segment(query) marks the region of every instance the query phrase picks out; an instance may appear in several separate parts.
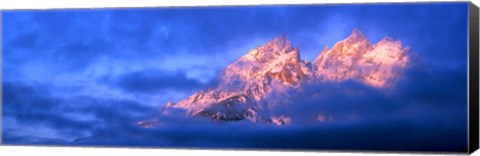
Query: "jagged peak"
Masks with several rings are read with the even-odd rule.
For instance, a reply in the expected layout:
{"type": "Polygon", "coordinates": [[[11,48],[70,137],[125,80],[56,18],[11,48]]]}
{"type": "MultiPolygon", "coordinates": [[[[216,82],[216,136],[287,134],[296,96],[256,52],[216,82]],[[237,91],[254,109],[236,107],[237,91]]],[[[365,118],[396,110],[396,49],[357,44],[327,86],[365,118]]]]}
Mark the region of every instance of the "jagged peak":
{"type": "Polygon", "coordinates": [[[364,41],[368,41],[368,40],[364,34],[363,32],[358,29],[354,29],[351,35],[346,38],[345,41],[347,42],[354,43],[352,42],[364,41]]]}
{"type": "Polygon", "coordinates": [[[382,38],[380,41],[376,43],[376,45],[387,44],[391,43],[395,44],[399,46],[401,46],[401,42],[398,40],[396,40],[390,37],[386,36],[387,37],[382,38]]]}
{"type": "Polygon", "coordinates": [[[272,39],[265,44],[265,46],[271,46],[288,47],[292,47],[292,45],[290,41],[288,39],[286,35],[282,34],[283,35],[280,35],[272,39]]]}
{"type": "Polygon", "coordinates": [[[289,40],[286,35],[281,35],[277,37],[272,39],[265,44],[262,48],[267,50],[272,50],[275,52],[280,52],[287,53],[293,51],[295,51],[295,49],[292,44],[289,40]]]}
{"type": "MultiPolygon", "coordinates": [[[[222,118],[226,120],[249,119],[255,122],[270,122],[278,124],[283,124],[291,122],[289,117],[283,116],[273,116],[267,120],[263,120],[264,116],[268,118],[270,112],[264,110],[293,103],[290,99],[291,88],[300,91],[304,88],[303,82],[311,83],[340,82],[351,79],[378,88],[388,87],[399,74],[399,69],[404,68],[409,56],[402,55],[405,49],[401,46],[401,41],[386,37],[372,46],[363,33],[355,28],[349,37],[335,44],[332,48],[326,47],[322,50],[315,60],[311,63],[306,60],[301,60],[299,50],[293,47],[285,35],[281,35],[250,51],[225,69],[213,86],[202,90],[177,103],[169,102],[167,106],[186,109],[192,114],[203,115],[217,120],[222,118]],[[401,54],[392,57],[391,51],[401,54]]],[[[318,120],[323,121],[325,117],[321,116],[318,120]]]]}
{"type": "Polygon", "coordinates": [[[326,52],[330,50],[330,49],[327,45],[322,51],[321,50],[319,54],[325,53],[326,52]]]}
{"type": "Polygon", "coordinates": [[[296,47],[295,49],[292,44],[285,35],[281,35],[277,37],[272,39],[262,46],[260,46],[255,49],[251,50],[248,54],[244,56],[245,59],[250,60],[262,60],[266,59],[269,60],[277,58],[278,56],[287,54],[299,59],[299,51],[296,47]]]}
{"type": "Polygon", "coordinates": [[[359,29],[355,29],[352,31],[352,35],[351,33],[350,37],[354,37],[365,38],[365,37],[364,33],[360,30],[359,29]]]}
{"type": "Polygon", "coordinates": [[[320,63],[323,59],[322,59],[330,49],[327,45],[323,50],[319,52],[319,56],[318,54],[317,56],[313,61],[312,63],[315,64],[315,65],[320,63]]]}
{"type": "Polygon", "coordinates": [[[354,29],[351,35],[349,36],[345,39],[341,41],[336,43],[330,51],[333,51],[334,56],[335,55],[361,55],[372,48],[372,45],[361,31],[357,29],[354,29]]]}

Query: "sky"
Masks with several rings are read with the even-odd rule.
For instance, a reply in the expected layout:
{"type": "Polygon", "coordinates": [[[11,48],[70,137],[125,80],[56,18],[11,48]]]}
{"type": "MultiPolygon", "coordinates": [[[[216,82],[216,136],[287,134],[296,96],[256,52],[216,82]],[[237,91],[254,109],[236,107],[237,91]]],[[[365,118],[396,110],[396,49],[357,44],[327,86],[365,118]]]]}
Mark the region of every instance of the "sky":
{"type": "Polygon", "coordinates": [[[123,146],[245,148],[264,148],[409,150],[430,151],[434,150],[461,151],[466,149],[467,41],[467,2],[447,3],[309,5],[277,6],[184,7],[158,8],[63,9],[59,10],[2,10],[2,99],[2,142],[9,144],[30,144],[100,146],[123,146]],[[412,66],[389,98],[377,91],[350,83],[318,87],[312,87],[311,92],[321,91],[323,87],[331,90],[329,95],[315,101],[304,101],[299,110],[313,109],[306,104],[321,101],[327,103],[354,103],[361,101],[363,105],[325,105],[318,109],[332,110],[340,115],[348,108],[367,114],[369,119],[358,123],[346,123],[317,127],[287,127],[279,128],[242,122],[219,126],[202,119],[192,119],[179,116],[172,117],[171,126],[153,130],[136,127],[133,123],[155,115],[162,104],[172,101],[178,101],[196,92],[216,77],[223,68],[256,47],[277,36],[286,35],[299,50],[302,58],[311,61],[324,49],[349,36],[353,29],[360,29],[371,42],[375,43],[387,36],[397,39],[410,48],[412,66]],[[350,88],[366,91],[361,96],[345,97],[341,88],[350,88]],[[254,130],[234,131],[239,127],[250,127],[254,130]],[[290,142],[284,137],[295,138],[296,142],[290,142]],[[372,145],[363,145],[362,141],[370,141],[372,145]],[[366,136],[381,136],[376,140],[366,136]]]}

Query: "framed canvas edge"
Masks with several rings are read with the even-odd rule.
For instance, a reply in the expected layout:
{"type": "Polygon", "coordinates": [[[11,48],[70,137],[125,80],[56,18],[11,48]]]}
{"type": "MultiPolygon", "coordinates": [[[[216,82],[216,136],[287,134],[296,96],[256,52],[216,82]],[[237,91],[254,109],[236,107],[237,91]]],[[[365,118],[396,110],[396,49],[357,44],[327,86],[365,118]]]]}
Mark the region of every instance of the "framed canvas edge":
{"type": "Polygon", "coordinates": [[[468,93],[469,98],[468,105],[468,151],[470,154],[476,151],[479,147],[479,9],[476,5],[469,1],[469,8],[468,6],[469,13],[468,18],[469,26],[468,30],[469,40],[468,44],[469,54],[469,89],[468,93]]]}

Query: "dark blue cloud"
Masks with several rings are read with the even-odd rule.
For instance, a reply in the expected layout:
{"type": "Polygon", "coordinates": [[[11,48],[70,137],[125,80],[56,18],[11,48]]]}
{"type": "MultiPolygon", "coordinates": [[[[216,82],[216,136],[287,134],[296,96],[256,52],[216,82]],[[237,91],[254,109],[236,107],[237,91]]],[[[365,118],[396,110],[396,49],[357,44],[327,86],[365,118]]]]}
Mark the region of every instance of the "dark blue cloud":
{"type": "MultiPolygon", "coordinates": [[[[406,80],[413,80],[399,82],[398,85],[411,87],[398,87],[388,91],[381,91],[353,81],[337,84],[324,84],[317,86],[309,85],[306,91],[297,97],[295,104],[285,110],[276,110],[298,115],[291,119],[295,121],[306,121],[320,110],[324,110],[328,116],[336,120],[318,124],[301,123],[297,125],[281,127],[267,125],[257,125],[243,121],[228,123],[217,123],[194,119],[186,120],[188,124],[181,124],[185,118],[178,113],[172,117],[157,117],[162,121],[166,122],[168,126],[162,126],[150,129],[139,129],[133,126],[127,134],[121,132],[105,135],[86,138],[74,143],[74,145],[121,146],[157,146],[175,148],[203,148],[252,149],[271,149],[316,150],[320,149],[337,150],[346,150],[416,151],[453,152],[465,151],[467,147],[465,94],[445,94],[454,90],[466,90],[466,84],[452,85],[432,90],[431,86],[438,83],[434,81],[424,81],[425,85],[420,85],[413,87],[425,74],[418,78],[416,74],[406,73],[406,80]],[[430,96],[415,96],[418,92],[429,94],[441,93],[442,99],[430,96]],[[354,113],[358,117],[354,119],[347,118],[354,113]],[[311,94],[320,94],[324,95],[312,98],[311,94]],[[142,134],[135,137],[127,137],[133,134],[142,134]],[[101,140],[116,138],[108,142],[101,141],[101,140]]],[[[434,72],[438,75],[426,76],[425,79],[434,79],[440,77],[449,81],[458,79],[459,75],[451,75],[459,71],[452,72],[434,72]]]]}
{"type": "Polygon", "coordinates": [[[78,96],[60,97],[52,95],[48,86],[32,84],[26,84],[15,82],[4,82],[4,87],[2,114],[2,118],[14,119],[2,123],[5,131],[3,131],[5,138],[2,139],[6,143],[29,143],[27,142],[16,142],[15,140],[26,137],[25,139],[32,138],[45,138],[42,140],[66,140],[61,138],[50,138],[35,134],[23,134],[21,130],[11,128],[25,127],[23,128],[32,127],[30,128],[46,126],[51,130],[60,134],[66,138],[79,138],[88,133],[93,133],[106,128],[110,130],[113,125],[131,125],[137,121],[153,114],[155,109],[142,105],[137,102],[128,100],[109,99],[86,96],[78,96]]]}
{"type": "Polygon", "coordinates": [[[108,51],[109,49],[102,40],[93,40],[89,41],[71,42],[62,46],[57,49],[55,54],[52,57],[52,63],[57,66],[62,67],[62,70],[73,71],[80,70],[78,69],[83,69],[88,66],[92,62],[99,57],[104,56],[103,51],[108,51]]]}
{"type": "MultiPolygon", "coordinates": [[[[303,56],[311,60],[326,46],[332,46],[336,42],[348,36],[352,29],[359,28],[374,42],[378,41],[381,37],[388,36],[399,39],[416,51],[420,52],[435,60],[455,59],[460,60],[465,57],[457,54],[467,46],[449,46],[441,43],[461,44],[466,42],[466,19],[466,4],[458,3],[443,3],[439,4],[387,4],[379,5],[365,4],[360,7],[356,5],[317,5],[306,6],[302,5],[286,7],[279,6],[191,8],[135,9],[58,10],[40,11],[4,11],[4,30],[11,33],[6,34],[4,44],[7,51],[17,51],[5,54],[16,56],[6,57],[6,61],[18,64],[37,57],[60,56],[73,56],[64,59],[61,63],[72,64],[78,68],[87,68],[97,57],[106,55],[110,58],[123,59],[127,58],[131,61],[143,59],[147,56],[161,60],[166,55],[172,55],[182,51],[207,55],[227,53],[231,50],[228,46],[240,45],[247,41],[259,38],[264,41],[284,33],[293,40],[294,44],[300,47],[303,56]],[[69,51],[67,47],[83,45],[88,46],[88,50],[69,51]],[[42,55],[38,55],[38,51],[42,51],[42,55]],[[23,25],[33,25],[27,28],[23,25]],[[20,55],[25,57],[16,59],[20,55]]],[[[226,58],[231,61],[236,58],[226,58]]],[[[49,58],[54,61],[59,59],[49,58]]],[[[242,54],[232,56],[237,57],[242,54]]]]}
{"type": "Polygon", "coordinates": [[[200,88],[203,84],[197,80],[187,77],[184,72],[173,72],[157,70],[149,69],[145,69],[147,70],[138,71],[118,76],[113,78],[108,76],[102,77],[97,81],[101,84],[106,84],[112,87],[116,87],[126,92],[139,93],[158,93],[159,91],[170,90],[175,90],[179,91],[188,90],[196,90],[200,88]]]}
{"type": "MultiPolygon", "coordinates": [[[[283,127],[268,125],[257,125],[244,121],[229,123],[213,122],[207,119],[185,117],[182,112],[175,113],[171,116],[156,116],[167,126],[161,126],[157,128],[147,129],[136,126],[135,122],[155,115],[155,109],[144,107],[133,101],[122,101],[81,96],[60,100],[46,100],[50,101],[62,101],[48,107],[40,107],[30,114],[36,115],[39,110],[51,110],[60,107],[62,111],[51,112],[49,117],[36,116],[36,120],[42,123],[55,123],[63,126],[56,127],[50,124],[53,128],[65,131],[88,131],[90,135],[82,135],[71,132],[76,137],[68,140],[62,140],[51,138],[40,138],[36,136],[17,136],[6,130],[4,142],[18,144],[39,144],[81,146],[154,147],[181,148],[270,149],[317,150],[343,150],[420,151],[453,151],[460,152],[466,150],[466,105],[462,101],[466,100],[465,94],[446,94],[454,90],[466,90],[466,84],[451,85],[441,88],[431,89],[438,81],[421,81],[421,79],[431,80],[438,76],[447,81],[457,80],[459,76],[451,73],[462,73],[458,71],[432,72],[437,74],[426,76],[417,73],[429,73],[424,71],[416,71],[417,67],[410,67],[404,81],[397,83],[402,86],[385,92],[351,81],[339,84],[323,84],[319,86],[310,86],[297,98],[297,104],[283,111],[287,113],[304,114],[292,120],[304,120],[318,112],[312,110],[324,110],[328,116],[334,118],[334,122],[310,125],[295,125],[283,127]],[[85,124],[77,123],[74,118],[63,117],[70,122],[66,124],[55,119],[58,115],[67,114],[76,112],[85,115],[94,115],[96,119],[85,124]],[[414,96],[418,94],[430,94],[441,93],[442,98],[430,96],[414,96]],[[347,117],[352,114],[356,114],[358,118],[352,120],[347,117]],[[314,98],[310,95],[319,93],[324,95],[314,98]],[[65,107],[59,103],[70,105],[65,107]],[[89,127],[82,129],[81,125],[89,127]],[[425,83],[419,86],[419,82],[425,83]],[[416,87],[405,87],[416,85],[416,87]],[[137,113],[144,115],[133,115],[137,113]]],[[[44,99],[56,99],[47,94],[39,94],[42,88],[23,85],[16,85],[8,83],[6,106],[14,99],[21,99],[18,93],[27,93],[43,98],[27,98],[40,101],[44,99]]],[[[30,119],[16,114],[16,120],[29,123],[30,119]]]]}

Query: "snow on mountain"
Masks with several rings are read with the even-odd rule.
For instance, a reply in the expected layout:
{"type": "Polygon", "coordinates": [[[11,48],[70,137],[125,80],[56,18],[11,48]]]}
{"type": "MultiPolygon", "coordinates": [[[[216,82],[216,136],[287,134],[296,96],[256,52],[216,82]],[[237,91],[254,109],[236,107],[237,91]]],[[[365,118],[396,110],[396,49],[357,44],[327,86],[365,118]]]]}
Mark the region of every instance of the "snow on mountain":
{"type": "Polygon", "coordinates": [[[365,37],[361,31],[354,30],[352,34],[346,39],[337,43],[330,51],[327,46],[313,62],[315,73],[318,78],[323,81],[324,80],[343,81],[350,78],[355,77],[358,73],[358,71],[354,69],[356,67],[358,60],[360,60],[364,54],[373,49],[373,48],[369,41],[365,37]]]}
{"type": "Polygon", "coordinates": [[[314,61],[313,64],[316,77],[322,81],[333,81],[337,82],[349,79],[357,80],[374,87],[386,87],[390,85],[400,72],[407,64],[408,58],[405,53],[409,48],[403,48],[400,41],[397,41],[387,37],[383,39],[375,45],[371,45],[363,33],[358,30],[354,30],[352,34],[346,39],[337,43],[330,51],[327,47],[314,61]]]}
{"type": "Polygon", "coordinates": [[[270,41],[263,46],[255,48],[242,57],[226,67],[226,68],[220,75],[217,81],[217,85],[200,91],[174,105],[175,108],[181,108],[189,110],[191,115],[201,115],[210,117],[219,120],[240,120],[247,118],[254,121],[263,122],[271,122],[263,117],[270,112],[266,111],[290,103],[288,100],[289,95],[287,90],[298,89],[300,83],[305,80],[313,76],[310,70],[300,58],[298,49],[294,48],[284,35],[270,41]]]}
{"type": "MultiPolygon", "coordinates": [[[[401,69],[406,67],[408,57],[405,53],[408,49],[402,47],[401,42],[389,38],[385,38],[373,46],[359,30],[355,30],[348,38],[339,42],[331,49],[325,48],[313,62],[302,61],[298,49],[293,47],[290,41],[284,36],[277,37],[269,42],[250,51],[245,55],[226,67],[218,77],[215,83],[176,103],[169,102],[168,105],[162,106],[162,110],[171,109],[179,109],[186,110],[190,116],[203,116],[217,120],[230,121],[247,119],[259,123],[270,123],[280,125],[293,123],[292,118],[276,110],[280,108],[288,108],[296,102],[292,101],[294,94],[302,91],[302,84],[314,83],[318,85],[324,82],[341,82],[347,80],[354,80],[379,89],[391,86],[401,73],[401,69]]],[[[141,125],[153,125],[143,121],[141,125]]]]}
{"type": "Polygon", "coordinates": [[[396,40],[387,37],[382,39],[379,43],[375,44],[372,50],[364,54],[361,60],[358,61],[357,70],[359,71],[359,75],[362,82],[369,85],[376,87],[384,87],[392,85],[399,76],[401,74],[401,70],[405,68],[408,61],[408,57],[405,52],[409,50],[408,48],[403,48],[400,41],[396,40]]]}

